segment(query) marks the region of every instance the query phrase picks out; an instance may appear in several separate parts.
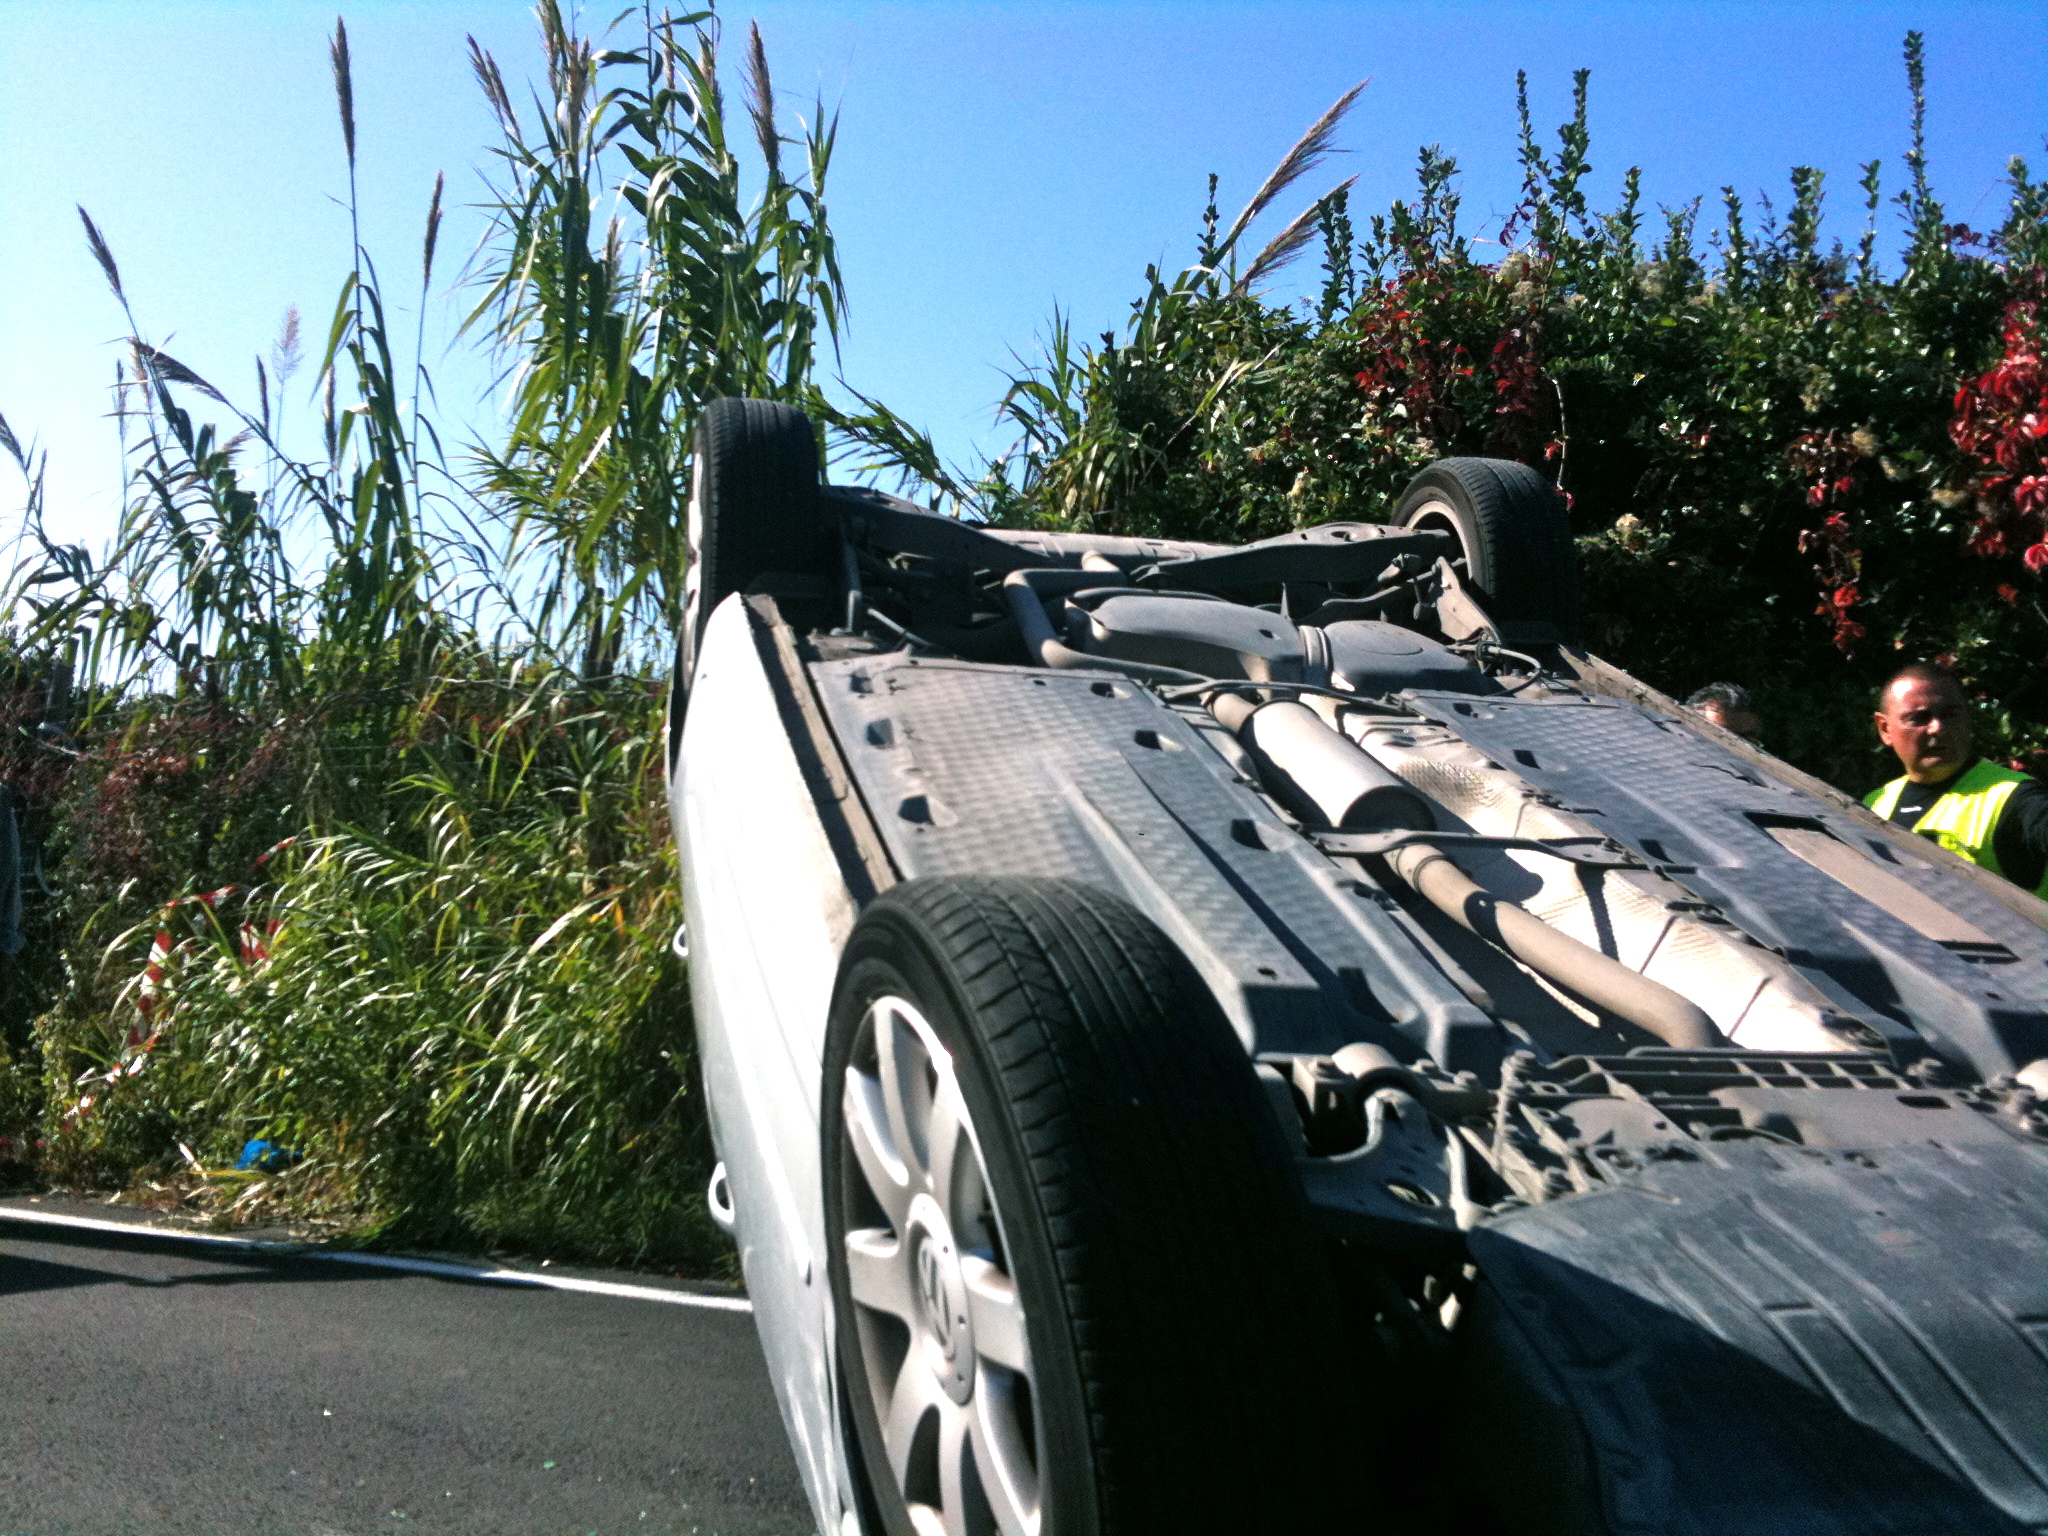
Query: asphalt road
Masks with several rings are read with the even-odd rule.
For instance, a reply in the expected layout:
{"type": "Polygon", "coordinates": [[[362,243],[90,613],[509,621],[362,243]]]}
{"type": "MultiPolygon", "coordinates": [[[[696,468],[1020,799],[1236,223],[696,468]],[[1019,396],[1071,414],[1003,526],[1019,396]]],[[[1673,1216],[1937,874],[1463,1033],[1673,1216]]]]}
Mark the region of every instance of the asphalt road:
{"type": "Polygon", "coordinates": [[[812,1529],[748,1315],[617,1297],[521,1288],[192,1246],[149,1236],[76,1232],[12,1221],[0,1207],[0,1536],[269,1536],[431,1532],[792,1536],[812,1529]]]}

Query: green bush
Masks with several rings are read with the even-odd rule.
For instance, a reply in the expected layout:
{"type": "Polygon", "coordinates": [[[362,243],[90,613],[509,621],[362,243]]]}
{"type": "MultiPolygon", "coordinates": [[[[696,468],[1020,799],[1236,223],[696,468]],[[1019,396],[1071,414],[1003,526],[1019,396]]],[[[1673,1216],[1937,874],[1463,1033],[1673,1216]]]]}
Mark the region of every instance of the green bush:
{"type": "Polygon", "coordinates": [[[249,1215],[323,1213],[395,1241],[445,1246],[510,1245],[615,1262],[713,1269],[723,1248],[701,1205],[707,1142],[692,1078],[685,981],[665,942],[680,917],[673,856],[661,821],[661,697],[651,688],[621,682],[592,698],[571,678],[543,674],[452,683],[421,703],[394,755],[393,813],[383,834],[354,829],[298,839],[265,859],[258,882],[180,896],[113,941],[90,1005],[47,1013],[37,1027],[50,1090],[45,1167],[75,1181],[190,1177],[189,1163],[214,1172],[215,1207],[249,1215]],[[259,1139],[289,1151],[295,1164],[273,1175],[227,1176],[246,1141],[259,1139]]]}

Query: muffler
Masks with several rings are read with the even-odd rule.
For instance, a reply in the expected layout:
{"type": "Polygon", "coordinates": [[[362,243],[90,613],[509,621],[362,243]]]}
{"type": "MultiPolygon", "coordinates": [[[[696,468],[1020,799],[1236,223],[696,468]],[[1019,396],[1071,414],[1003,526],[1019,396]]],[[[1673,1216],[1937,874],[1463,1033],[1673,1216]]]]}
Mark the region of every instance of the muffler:
{"type": "Polygon", "coordinates": [[[1250,751],[1265,786],[1293,813],[1314,824],[1352,831],[1434,830],[1438,824],[1426,798],[1343,736],[1329,728],[1310,707],[1292,700],[1258,704],[1234,693],[1213,695],[1209,709],[1250,751]]]}

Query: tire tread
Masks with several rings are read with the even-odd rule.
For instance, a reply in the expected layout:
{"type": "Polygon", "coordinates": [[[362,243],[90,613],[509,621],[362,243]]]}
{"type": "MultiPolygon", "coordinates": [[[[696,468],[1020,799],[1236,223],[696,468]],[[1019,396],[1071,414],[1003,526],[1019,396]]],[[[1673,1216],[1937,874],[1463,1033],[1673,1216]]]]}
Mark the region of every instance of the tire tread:
{"type": "Polygon", "coordinates": [[[1051,880],[946,878],[908,881],[877,899],[861,923],[928,946],[957,990],[959,1011],[986,1052],[1002,1114],[1026,1162],[1086,1400],[1102,1531],[1318,1531],[1341,1523],[1323,1469],[1355,1452],[1356,1408],[1342,1366],[1320,1355],[1341,1348],[1336,1295],[1280,1131],[1243,1049],[1210,995],[1162,933],[1119,899],[1079,883],[1051,880]]]}
{"type": "Polygon", "coordinates": [[[702,547],[693,552],[701,567],[699,623],[731,592],[741,590],[770,569],[811,571],[820,567],[827,530],[818,510],[819,462],[815,430],[804,412],[780,402],[741,398],[712,400],[699,420],[695,450],[704,460],[702,547]]]}
{"type": "Polygon", "coordinates": [[[1569,638],[1576,633],[1579,611],[1577,556],[1566,506],[1560,494],[1537,471],[1517,461],[1463,456],[1440,460],[1418,473],[1402,496],[1394,520],[1404,526],[1432,496],[1447,500],[1470,515],[1479,549],[1467,551],[1475,567],[1474,583],[1497,619],[1552,623],[1569,638]]]}

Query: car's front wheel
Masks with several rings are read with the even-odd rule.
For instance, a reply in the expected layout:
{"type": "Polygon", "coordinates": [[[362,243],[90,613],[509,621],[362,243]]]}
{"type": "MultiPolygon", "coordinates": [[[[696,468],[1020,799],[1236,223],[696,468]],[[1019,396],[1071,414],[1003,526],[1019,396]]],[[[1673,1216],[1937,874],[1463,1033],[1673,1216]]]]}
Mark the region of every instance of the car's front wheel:
{"type": "Polygon", "coordinates": [[[864,912],[844,953],[827,1039],[823,1162],[838,1352],[860,1460],[884,1526],[892,1533],[1312,1532],[1357,1527],[1357,1408],[1334,1290],[1276,1119],[1243,1049],[1209,993],[1162,934],[1124,902],[1082,885],[1050,880],[940,878],[898,885],[864,912]]]}

